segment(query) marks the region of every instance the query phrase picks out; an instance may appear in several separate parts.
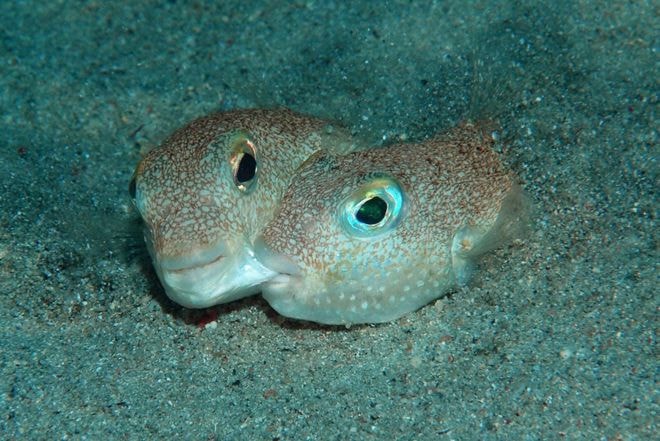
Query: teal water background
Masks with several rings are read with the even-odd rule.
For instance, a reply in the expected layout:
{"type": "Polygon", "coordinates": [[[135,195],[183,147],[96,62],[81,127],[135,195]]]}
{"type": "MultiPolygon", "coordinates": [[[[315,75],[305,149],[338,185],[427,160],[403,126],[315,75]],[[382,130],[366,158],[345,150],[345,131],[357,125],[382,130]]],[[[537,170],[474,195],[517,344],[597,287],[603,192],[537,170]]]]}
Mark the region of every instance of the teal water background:
{"type": "Polygon", "coordinates": [[[477,1],[299,2],[140,1],[7,1],[0,3],[0,431],[2,439],[405,439],[652,440],[658,423],[658,259],[656,227],[658,175],[658,11],[656,2],[547,2],[477,1]],[[187,311],[166,300],[143,250],[138,223],[127,194],[128,181],[140,156],[193,117],[217,110],[279,106],[336,120],[378,145],[401,139],[423,139],[474,114],[500,120],[503,157],[522,182],[535,205],[533,228],[526,240],[486,257],[470,286],[393,323],[347,329],[319,326],[282,319],[257,297],[202,312],[187,311]]]}

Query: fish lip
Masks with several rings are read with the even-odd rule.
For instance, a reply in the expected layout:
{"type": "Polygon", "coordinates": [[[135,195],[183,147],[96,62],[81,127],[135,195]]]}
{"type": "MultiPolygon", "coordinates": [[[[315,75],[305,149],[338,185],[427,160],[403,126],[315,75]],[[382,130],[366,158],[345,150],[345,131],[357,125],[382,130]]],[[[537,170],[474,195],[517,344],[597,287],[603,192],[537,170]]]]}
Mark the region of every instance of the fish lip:
{"type": "Polygon", "coordinates": [[[227,257],[223,255],[220,255],[215,258],[208,261],[181,267],[174,267],[168,268],[163,265],[163,270],[169,273],[173,273],[174,274],[179,273],[183,273],[197,269],[203,269],[201,268],[212,266],[217,264],[227,257]]]}
{"type": "Polygon", "coordinates": [[[230,248],[224,241],[215,246],[204,249],[193,254],[183,255],[174,257],[158,255],[149,241],[147,243],[157,274],[168,297],[175,302],[187,308],[204,308],[228,302],[259,293],[262,284],[278,274],[260,263],[255,257],[251,246],[247,242],[230,248]]]}
{"type": "Polygon", "coordinates": [[[293,275],[284,273],[279,273],[269,280],[266,284],[269,289],[279,289],[277,288],[283,289],[291,285],[293,279],[298,277],[293,275]]]}
{"type": "Polygon", "coordinates": [[[273,283],[278,284],[286,283],[293,277],[301,277],[301,269],[296,263],[287,256],[281,253],[274,251],[268,246],[263,238],[259,236],[254,243],[254,251],[256,259],[267,268],[278,273],[278,275],[272,278],[269,282],[269,284],[273,283]]]}
{"type": "Polygon", "coordinates": [[[178,256],[159,256],[160,265],[163,271],[171,273],[182,273],[212,265],[216,265],[227,257],[227,247],[222,241],[216,245],[212,246],[201,252],[194,254],[178,256]]]}
{"type": "Polygon", "coordinates": [[[279,274],[271,279],[272,284],[273,283],[284,283],[288,282],[289,279],[291,279],[292,275],[284,273],[279,273],[279,274]]]}

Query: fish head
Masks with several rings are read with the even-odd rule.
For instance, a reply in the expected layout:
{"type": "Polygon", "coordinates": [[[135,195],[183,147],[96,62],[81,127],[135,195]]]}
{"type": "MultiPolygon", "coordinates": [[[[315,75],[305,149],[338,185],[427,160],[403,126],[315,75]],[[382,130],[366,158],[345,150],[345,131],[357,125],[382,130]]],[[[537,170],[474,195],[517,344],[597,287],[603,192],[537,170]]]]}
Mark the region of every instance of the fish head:
{"type": "Polygon", "coordinates": [[[263,110],[254,109],[220,113],[198,119],[176,132],[160,147],[148,153],[138,165],[129,188],[134,204],[144,221],[146,243],[158,276],[168,296],[185,307],[200,308],[230,301],[259,292],[259,285],[277,274],[254,258],[253,242],[256,235],[271,218],[294,170],[327,140],[327,123],[318,119],[306,117],[287,110],[263,110]]]}
{"type": "MultiPolygon", "coordinates": [[[[431,140],[418,144],[404,144],[339,156],[321,152],[313,156],[300,168],[283,199],[277,213],[256,241],[256,256],[264,265],[280,273],[262,285],[263,296],[277,311],[286,316],[328,324],[375,323],[390,321],[431,301],[466,279],[472,261],[487,248],[480,245],[496,225],[505,200],[513,189],[511,177],[506,173],[492,150],[478,146],[480,153],[475,153],[474,146],[444,138],[431,140]]],[[[474,134],[465,141],[484,143],[482,138],[474,134]]]]}

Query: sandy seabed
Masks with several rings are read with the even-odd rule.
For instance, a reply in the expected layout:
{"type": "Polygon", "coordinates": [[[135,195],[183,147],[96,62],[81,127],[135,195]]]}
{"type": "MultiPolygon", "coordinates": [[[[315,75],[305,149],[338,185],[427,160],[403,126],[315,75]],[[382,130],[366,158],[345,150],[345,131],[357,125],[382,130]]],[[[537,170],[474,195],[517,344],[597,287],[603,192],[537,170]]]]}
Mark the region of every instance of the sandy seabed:
{"type": "Polygon", "coordinates": [[[658,244],[656,223],[658,176],[658,11],[655,2],[533,2],[451,1],[332,2],[224,1],[66,2],[9,1],[0,3],[0,170],[0,387],[0,431],[3,439],[263,439],[632,440],[653,439],[658,420],[658,244]],[[139,158],[182,124],[207,112],[237,108],[279,106],[338,121],[378,146],[399,139],[422,139],[457,123],[477,109],[501,123],[502,157],[521,180],[534,205],[532,228],[526,239],[486,257],[469,286],[385,326],[327,327],[283,319],[258,297],[199,312],[182,309],[165,298],[143,247],[139,223],[127,195],[128,181],[139,158]]]}

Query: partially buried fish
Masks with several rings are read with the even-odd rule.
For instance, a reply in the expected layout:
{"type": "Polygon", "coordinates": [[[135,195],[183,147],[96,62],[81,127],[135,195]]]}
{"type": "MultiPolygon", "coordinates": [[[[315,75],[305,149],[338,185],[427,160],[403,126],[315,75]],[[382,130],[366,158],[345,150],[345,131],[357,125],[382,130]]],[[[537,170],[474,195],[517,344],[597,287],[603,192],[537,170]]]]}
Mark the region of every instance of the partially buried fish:
{"type": "Polygon", "coordinates": [[[295,170],[309,157],[323,146],[339,154],[349,152],[353,145],[349,134],[321,119],[304,116],[285,109],[274,110],[248,109],[214,114],[197,119],[174,133],[160,147],[148,153],[137,166],[129,187],[129,192],[145,224],[145,239],[157,273],[168,296],[185,307],[202,308],[257,293],[261,283],[278,274],[259,263],[254,257],[252,243],[256,236],[272,217],[295,170]]]}
{"type": "Polygon", "coordinates": [[[255,246],[257,258],[266,266],[281,274],[263,284],[263,295],[274,309],[285,316],[327,324],[373,323],[393,320],[439,297],[458,284],[464,284],[469,278],[473,264],[479,256],[516,236],[524,222],[526,207],[525,197],[492,148],[493,140],[474,124],[463,124],[444,135],[416,144],[404,144],[356,152],[342,156],[320,151],[302,165],[290,186],[274,219],[267,225],[255,246]]]}

